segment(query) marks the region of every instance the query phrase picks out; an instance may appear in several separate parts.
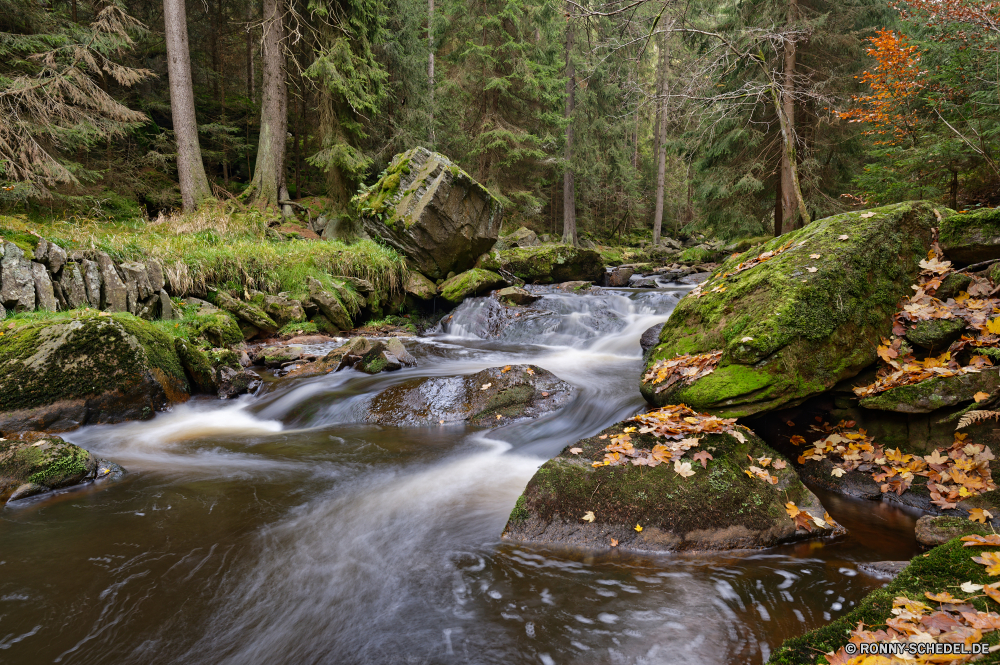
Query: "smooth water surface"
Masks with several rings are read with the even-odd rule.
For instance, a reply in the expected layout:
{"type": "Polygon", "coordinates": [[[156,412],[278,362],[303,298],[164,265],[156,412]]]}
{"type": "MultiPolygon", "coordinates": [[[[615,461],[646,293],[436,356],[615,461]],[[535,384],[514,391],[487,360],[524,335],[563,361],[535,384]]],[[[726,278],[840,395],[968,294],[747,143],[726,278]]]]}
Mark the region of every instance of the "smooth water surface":
{"type": "Polygon", "coordinates": [[[322,377],[268,382],[266,394],[233,402],[194,400],[146,422],[84,428],[66,437],[130,470],[125,480],[19,502],[0,511],[0,663],[384,664],[513,663],[760,663],[782,641],[841,615],[870,590],[886,582],[857,572],[858,562],[912,557],[914,518],[886,504],[860,503],[823,495],[827,507],[853,534],[837,542],[812,541],[755,553],[643,556],[614,551],[591,553],[513,545],[498,538],[515,501],[538,466],[570,442],[589,435],[639,410],[640,334],[667,317],[684,289],[648,291],[604,290],[578,296],[548,289],[533,311],[505,320],[490,299],[469,300],[444,321],[440,332],[407,343],[420,365],[396,373],[368,376],[350,370],[322,377]],[[490,432],[457,425],[410,428],[377,427],[359,422],[368,398],[393,383],[419,376],[452,376],[520,361],[535,363],[580,388],[570,405],[542,419],[490,432]]]}

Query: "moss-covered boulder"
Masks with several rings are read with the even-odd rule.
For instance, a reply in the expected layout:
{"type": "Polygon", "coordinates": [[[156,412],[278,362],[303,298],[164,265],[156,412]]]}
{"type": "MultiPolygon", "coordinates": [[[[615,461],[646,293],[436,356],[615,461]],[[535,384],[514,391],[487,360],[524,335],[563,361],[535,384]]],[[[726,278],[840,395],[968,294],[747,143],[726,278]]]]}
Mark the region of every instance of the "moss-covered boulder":
{"type": "Polygon", "coordinates": [[[189,335],[194,339],[203,340],[213,347],[227,347],[243,343],[243,334],[235,318],[227,312],[213,308],[211,309],[204,309],[199,313],[186,317],[182,325],[189,329],[189,335]]]}
{"type": "MultiPolygon", "coordinates": [[[[810,523],[811,531],[797,526],[786,510],[787,502],[823,521],[825,511],[818,499],[802,484],[791,465],[747,428],[737,428],[736,433],[704,434],[696,449],[710,453],[706,468],[691,458],[695,451],[689,451],[681,463],[689,462],[694,474],[686,477],[676,472],[669,462],[653,467],[627,465],[593,467],[594,460],[601,461],[612,438],[634,428],[627,421],[609,427],[597,435],[572,444],[537,470],[512,512],[503,535],[506,539],[556,545],[569,545],[606,548],[616,544],[619,548],[650,551],[758,548],[832,531],[810,523]],[[753,474],[748,467],[763,464],[757,458],[770,458],[765,471],[777,478],[776,485],[753,474]]],[[[633,447],[651,449],[665,440],[634,432],[630,434],[633,447]]]]}
{"type": "Polygon", "coordinates": [[[214,293],[214,304],[233,315],[240,321],[262,332],[272,334],[278,331],[280,327],[257,303],[241,301],[233,297],[223,290],[219,290],[214,293]]]}
{"type": "Polygon", "coordinates": [[[178,336],[174,341],[175,350],[191,384],[192,392],[211,394],[216,392],[217,373],[210,357],[193,343],[178,336]]]}
{"type": "Polygon", "coordinates": [[[405,256],[416,270],[433,279],[443,278],[450,272],[464,271],[472,267],[479,255],[490,249],[496,241],[502,220],[504,206],[487,189],[444,155],[418,147],[395,156],[389,166],[374,185],[353,199],[361,213],[365,230],[373,237],[379,237],[405,256]]]}
{"type": "Polygon", "coordinates": [[[15,320],[0,342],[0,432],[32,430],[67,430],[85,423],[108,423],[151,417],[154,411],[188,398],[189,386],[171,336],[154,325],[128,314],[75,312],[64,316],[15,320]]]}
{"type": "Polygon", "coordinates": [[[477,267],[496,272],[504,270],[529,283],[549,284],[558,282],[581,281],[594,282],[600,279],[605,271],[603,259],[597,251],[565,245],[546,244],[534,247],[521,247],[504,250],[496,250],[479,258],[477,267]]]}
{"type": "Polygon", "coordinates": [[[440,287],[441,296],[450,303],[457,304],[468,298],[484,294],[496,288],[506,285],[506,281],[500,274],[482,269],[474,268],[457,275],[443,282],[440,287]]]}
{"type": "Polygon", "coordinates": [[[85,450],[56,436],[34,432],[26,432],[0,438],[0,506],[5,502],[88,481],[110,471],[108,463],[104,463],[104,469],[100,469],[101,462],[85,450]]]}
{"type": "Polygon", "coordinates": [[[435,283],[417,271],[409,270],[407,273],[404,285],[404,289],[405,293],[420,300],[432,300],[437,294],[437,288],[435,283]]]}
{"type": "Polygon", "coordinates": [[[971,404],[976,394],[982,392],[993,394],[1000,386],[1000,368],[987,368],[981,371],[952,376],[927,379],[918,383],[894,388],[861,400],[860,405],[867,409],[905,413],[929,413],[938,409],[964,404],[971,404]]]}
{"type": "Polygon", "coordinates": [[[944,218],[940,224],[939,243],[947,258],[960,264],[970,264],[993,259],[1000,258],[1000,209],[985,209],[967,213],[956,213],[944,218]]]}
{"type": "Polygon", "coordinates": [[[985,535],[992,532],[991,525],[981,524],[963,517],[943,515],[924,515],[918,519],[915,525],[915,535],[917,542],[924,546],[935,547],[966,535],[977,534],[985,535]]]}
{"type": "Polygon", "coordinates": [[[960,318],[952,319],[935,319],[920,321],[907,331],[905,335],[906,339],[916,345],[929,350],[943,350],[948,348],[950,344],[959,338],[966,326],[966,322],[960,318]]]}
{"type": "Polygon", "coordinates": [[[496,427],[527,418],[534,418],[562,407],[570,400],[575,391],[573,387],[546,370],[532,365],[512,365],[503,367],[490,368],[468,376],[418,378],[388,388],[375,396],[367,406],[365,419],[370,422],[387,425],[424,425],[464,421],[476,426],[496,427]]]}
{"type": "MultiPolygon", "coordinates": [[[[997,548],[965,547],[961,540],[953,540],[922,555],[914,557],[906,568],[888,585],[870,593],[853,610],[825,626],[787,640],[771,654],[768,665],[795,665],[830,662],[821,654],[834,653],[847,644],[859,622],[863,622],[865,629],[874,630],[885,627],[887,620],[894,618],[893,601],[899,596],[924,603],[934,608],[967,611],[961,606],[967,603],[980,612],[998,612],[998,604],[983,593],[965,593],[958,587],[967,582],[979,585],[992,584],[998,579],[987,574],[986,566],[971,560],[997,548]],[[938,594],[946,591],[965,601],[961,604],[943,605],[927,600],[926,593],[938,594]]],[[[993,644],[997,642],[998,634],[994,632],[984,635],[983,639],[993,644]]],[[[997,662],[995,653],[978,662],[988,663],[997,662]]]]}
{"type": "Polygon", "coordinates": [[[892,320],[900,300],[912,294],[912,286],[931,242],[931,227],[937,222],[932,208],[927,202],[908,202],[865,212],[846,213],[818,221],[723,263],[710,278],[681,300],[660,332],[660,341],[647,362],[641,389],[647,400],[658,405],[683,402],[699,410],[732,416],[745,416],[791,405],[824,391],[875,362],[878,339],[891,333],[892,320]],[[722,352],[716,369],[693,380],[680,380],[667,387],[651,367],[684,354],[701,354],[722,352]]]}
{"type": "Polygon", "coordinates": [[[537,296],[522,288],[518,287],[508,287],[500,289],[496,294],[496,297],[507,304],[516,305],[529,305],[539,300],[542,296],[537,296]]]}

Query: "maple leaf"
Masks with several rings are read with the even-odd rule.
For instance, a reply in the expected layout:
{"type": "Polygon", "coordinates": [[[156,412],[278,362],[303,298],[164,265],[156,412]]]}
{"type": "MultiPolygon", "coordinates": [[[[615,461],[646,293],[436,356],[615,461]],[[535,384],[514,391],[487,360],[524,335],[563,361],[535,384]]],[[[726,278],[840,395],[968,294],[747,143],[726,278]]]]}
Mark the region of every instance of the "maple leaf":
{"type": "Polygon", "coordinates": [[[808,255],[810,256],[808,257],[812,259],[817,259],[821,258],[821,255],[817,253],[816,253],[808,255]]]}
{"type": "Polygon", "coordinates": [[[961,590],[966,593],[973,593],[983,589],[985,585],[975,584],[970,581],[968,581],[961,584],[960,587],[961,590]]]}
{"type": "Polygon", "coordinates": [[[867,212],[869,213],[864,213],[859,216],[862,218],[870,218],[875,216],[875,212],[867,212]]]}
{"type": "Polygon", "coordinates": [[[941,455],[940,450],[936,449],[929,455],[924,456],[923,458],[927,463],[931,464],[940,465],[944,464],[948,462],[950,458],[941,455]]]}
{"type": "Polygon", "coordinates": [[[976,403],[984,401],[990,397],[990,394],[982,391],[976,393],[973,397],[976,403]]]}
{"type": "Polygon", "coordinates": [[[836,467],[831,470],[831,475],[839,478],[843,476],[847,472],[842,468],[836,467]]]}
{"type": "Polygon", "coordinates": [[[787,463],[783,460],[779,459],[773,462],[773,467],[778,470],[781,470],[787,467],[787,463]]]}
{"type": "Polygon", "coordinates": [[[980,557],[972,557],[973,561],[986,566],[986,573],[991,576],[1000,575],[1000,552],[986,552],[980,557]]]}
{"type": "Polygon", "coordinates": [[[771,462],[771,458],[767,457],[761,457],[756,459],[760,463],[761,467],[765,467],[766,468],[771,462]]]}
{"type": "Polygon", "coordinates": [[[612,538],[610,540],[610,546],[613,547],[617,547],[619,543],[620,542],[616,539],[612,538]]]}
{"type": "Polygon", "coordinates": [[[803,445],[805,442],[805,438],[799,435],[795,435],[790,438],[790,443],[796,446],[803,445]]]}
{"type": "Polygon", "coordinates": [[[511,366],[509,365],[507,365],[503,367],[501,373],[505,373],[511,370],[511,366]]]}
{"type": "Polygon", "coordinates": [[[983,589],[984,593],[996,602],[1000,603],[1000,583],[995,583],[991,585],[984,585],[983,589]]]}
{"type": "Polygon", "coordinates": [[[988,511],[984,509],[974,508],[969,510],[969,521],[977,521],[984,524],[987,519],[992,519],[993,515],[988,511]]]}
{"type": "Polygon", "coordinates": [[[786,511],[790,518],[794,518],[800,514],[800,509],[796,506],[794,502],[787,502],[785,506],[786,511]]]}
{"type": "Polygon", "coordinates": [[[703,468],[707,468],[707,461],[714,459],[712,455],[707,451],[702,450],[698,452],[693,455],[693,459],[701,463],[703,468]]]}
{"type": "Polygon", "coordinates": [[[598,438],[602,440],[606,440],[607,439],[609,435],[605,434],[604,435],[600,435],[598,438]]]}
{"type": "Polygon", "coordinates": [[[801,512],[793,519],[797,528],[803,528],[809,532],[813,532],[813,526],[812,517],[807,513],[801,512]]]}
{"type": "Polygon", "coordinates": [[[996,317],[986,322],[985,328],[987,332],[995,335],[1000,334],[1000,317],[996,317]]]}
{"type": "Polygon", "coordinates": [[[807,267],[806,270],[810,273],[814,273],[818,271],[818,269],[814,267],[807,267]]]}
{"type": "Polygon", "coordinates": [[[847,234],[843,234],[839,236],[838,235],[838,240],[840,240],[845,241],[849,239],[849,237],[847,234]]]}
{"type": "Polygon", "coordinates": [[[924,596],[933,601],[941,603],[953,603],[959,600],[952,596],[950,592],[945,591],[938,593],[925,592],[924,596]]]}
{"type": "Polygon", "coordinates": [[[593,511],[587,511],[581,519],[584,521],[591,523],[595,521],[595,515],[593,511]]]}
{"type": "Polygon", "coordinates": [[[738,430],[732,430],[731,435],[735,438],[741,443],[745,443],[746,439],[742,432],[738,430]]]}
{"type": "Polygon", "coordinates": [[[624,434],[625,433],[631,433],[636,432],[637,428],[635,427],[627,427],[623,429],[624,434]]]}
{"type": "Polygon", "coordinates": [[[637,523],[636,527],[634,527],[634,530],[638,532],[642,532],[643,531],[643,527],[639,524],[637,523]]]}
{"type": "Polygon", "coordinates": [[[527,374],[532,375],[534,374],[534,370],[532,368],[528,368],[525,370],[527,374]]]}
{"type": "Polygon", "coordinates": [[[674,465],[674,471],[679,475],[685,478],[692,476],[695,473],[692,467],[690,462],[683,462],[682,464],[680,460],[675,460],[674,465]]]}
{"type": "Polygon", "coordinates": [[[983,535],[975,534],[964,536],[960,539],[964,542],[964,547],[981,546],[1000,546],[1000,535],[996,534],[983,535]]]}
{"type": "Polygon", "coordinates": [[[574,447],[569,450],[570,454],[577,455],[583,452],[583,449],[578,447],[574,447]]]}

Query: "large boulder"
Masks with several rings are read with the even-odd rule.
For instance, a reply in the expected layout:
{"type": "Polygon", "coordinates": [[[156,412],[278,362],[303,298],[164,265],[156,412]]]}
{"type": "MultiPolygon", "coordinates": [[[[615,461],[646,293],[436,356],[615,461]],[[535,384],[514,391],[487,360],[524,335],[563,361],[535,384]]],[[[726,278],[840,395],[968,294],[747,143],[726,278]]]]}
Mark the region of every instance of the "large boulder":
{"type": "Polygon", "coordinates": [[[817,498],[804,486],[790,464],[746,427],[673,439],[656,437],[641,424],[625,421],[571,445],[537,471],[518,500],[502,536],[506,539],[550,545],[561,545],[655,551],[758,548],[833,531],[837,527],[825,517],[825,510],[817,498]],[[636,457],[606,450],[608,444],[629,446],[636,457]],[[621,463],[603,464],[617,454],[621,463]],[[798,524],[790,515],[801,510],[798,524]],[[653,469],[646,458],[654,459],[653,469]]]}
{"type": "Polygon", "coordinates": [[[573,387],[546,370],[532,365],[511,365],[503,367],[490,368],[467,376],[418,378],[387,388],[372,399],[367,408],[365,418],[369,422],[386,425],[423,425],[464,421],[477,426],[497,427],[525,418],[534,418],[559,408],[568,402],[574,393],[573,387]]]}
{"type": "Polygon", "coordinates": [[[890,389],[862,399],[859,404],[866,409],[904,413],[929,413],[938,409],[964,404],[971,404],[978,393],[994,394],[1000,387],[1000,368],[990,367],[979,371],[943,377],[933,377],[916,383],[890,389]]]}
{"type": "Polygon", "coordinates": [[[641,391],[649,402],[659,405],[682,402],[697,409],[730,416],[745,416],[799,403],[856,374],[876,361],[877,340],[890,334],[898,303],[909,295],[931,242],[931,229],[937,218],[927,202],[908,202],[861,213],[852,212],[820,220],[737,257],[730,258],[706,281],[682,299],[660,332],[659,343],[646,363],[641,391]]]}
{"type": "Polygon", "coordinates": [[[477,268],[473,268],[457,275],[443,282],[440,287],[441,296],[450,303],[457,304],[468,298],[484,294],[496,288],[506,285],[505,279],[497,273],[477,268]]]}
{"type": "Polygon", "coordinates": [[[327,291],[320,281],[311,277],[307,277],[307,286],[310,303],[315,306],[336,330],[349,330],[354,326],[351,317],[347,310],[335,294],[327,291]]]}
{"type": "Polygon", "coordinates": [[[487,189],[443,155],[418,147],[396,156],[375,185],[357,196],[355,200],[362,214],[365,231],[373,237],[379,237],[406,256],[415,269],[433,279],[443,278],[450,272],[460,272],[472,267],[477,257],[491,248],[496,241],[503,215],[503,206],[487,189]]]}
{"type": "Polygon", "coordinates": [[[259,307],[253,303],[237,300],[223,290],[217,290],[214,295],[216,305],[256,329],[268,333],[276,333],[279,328],[278,324],[259,307]]]}
{"type": "Polygon", "coordinates": [[[970,264],[1000,258],[1000,209],[986,209],[968,213],[955,213],[944,218],[940,223],[939,243],[947,258],[960,264],[970,264]]]}
{"type": "Polygon", "coordinates": [[[154,411],[187,399],[190,390],[171,338],[157,327],[130,315],[77,312],[70,316],[16,322],[14,328],[7,328],[0,349],[0,433],[28,430],[64,431],[86,423],[110,423],[151,417],[154,411]]]}
{"type": "Polygon", "coordinates": [[[111,474],[120,474],[124,471],[118,466],[93,457],[89,452],[57,436],[35,432],[24,432],[0,439],[0,505],[10,500],[14,500],[81,483],[111,474]]]}
{"type": "Polygon", "coordinates": [[[431,300],[437,295],[437,288],[435,283],[417,271],[409,270],[406,275],[404,287],[405,293],[420,300],[431,300]]]}
{"type": "Polygon", "coordinates": [[[546,244],[534,247],[521,247],[504,250],[496,250],[479,258],[477,267],[496,272],[506,271],[527,282],[543,284],[574,281],[585,281],[594,282],[600,279],[605,272],[603,260],[597,251],[565,245],[546,244]]]}

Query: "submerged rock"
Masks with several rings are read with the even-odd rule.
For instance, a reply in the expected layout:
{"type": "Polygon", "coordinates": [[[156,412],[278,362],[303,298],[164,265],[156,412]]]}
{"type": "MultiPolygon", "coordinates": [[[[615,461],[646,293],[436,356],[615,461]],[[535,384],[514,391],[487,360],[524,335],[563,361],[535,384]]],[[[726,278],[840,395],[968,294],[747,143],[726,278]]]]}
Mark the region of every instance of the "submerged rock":
{"type": "Polygon", "coordinates": [[[500,300],[513,305],[529,305],[539,300],[541,296],[534,295],[522,288],[518,287],[507,287],[497,291],[496,296],[500,300]]]}
{"type": "Polygon", "coordinates": [[[64,317],[20,322],[13,328],[6,329],[0,351],[0,432],[31,430],[67,430],[86,423],[111,423],[151,417],[154,411],[188,398],[189,386],[171,337],[155,326],[131,315],[79,312],[64,317]]]}
{"type": "Polygon", "coordinates": [[[641,386],[644,397],[653,404],[684,403],[698,409],[731,416],[745,416],[796,404],[856,374],[876,361],[876,345],[871,342],[889,334],[899,300],[909,296],[931,240],[931,227],[937,222],[932,207],[924,202],[896,204],[864,213],[852,212],[820,220],[722,264],[711,279],[681,300],[660,333],[660,342],[647,363],[647,373],[654,364],[685,354],[722,353],[716,369],[692,381],[680,380],[662,390],[655,374],[641,386]],[[763,252],[774,252],[767,260],[745,267],[763,252]]]}
{"type": "Polygon", "coordinates": [[[486,188],[442,154],[418,147],[397,155],[376,184],[355,199],[363,217],[364,228],[369,235],[381,238],[408,258],[413,268],[433,279],[443,278],[450,272],[459,272],[471,268],[479,255],[490,249],[496,241],[503,217],[503,206],[486,188]]]}
{"type": "Polygon", "coordinates": [[[220,399],[229,399],[243,394],[256,392],[262,383],[259,375],[248,369],[237,370],[230,367],[223,367],[219,369],[218,380],[218,395],[220,399]]]}
{"type": "Polygon", "coordinates": [[[486,369],[468,376],[419,378],[388,388],[374,397],[367,408],[365,418],[369,422],[387,425],[424,425],[464,421],[477,426],[499,427],[524,418],[535,418],[564,406],[574,394],[574,388],[546,370],[532,365],[513,365],[486,369]]]}
{"type": "Polygon", "coordinates": [[[477,267],[496,272],[506,271],[528,283],[548,284],[558,282],[582,281],[595,282],[601,278],[605,270],[600,254],[594,250],[578,248],[568,245],[555,245],[550,244],[533,247],[522,247],[511,249],[494,251],[480,257],[477,267]]]}
{"type": "MultiPolygon", "coordinates": [[[[683,461],[690,463],[694,474],[684,478],[667,462],[653,468],[629,465],[592,467],[592,461],[601,459],[612,436],[623,434],[627,422],[613,425],[597,435],[570,445],[536,472],[512,512],[503,534],[504,539],[554,545],[567,545],[647,551],[740,549],[769,547],[779,543],[832,532],[837,527],[805,529],[797,527],[784,505],[791,501],[799,510],[823,521],[825,511],[818,499],[804,486],[790,464],[776,470],[773,462],[784,459],[747,428],[737,428],[736,433],[703,434],[697,449],[712,454],[705,469],[688,454],[683,461]],[[770,458],[766,470],[777,478],[776,485],[748,474],[747,469],[758,462],[747,458],[770,458]]],[[[651,448],[665,441],[648,434],[631,433],[634,448],[651,448]]]]}
{"type": "Polygon", "coordinates": [[[35,432],[23,432],[0,439],[0,504],[111,475],[121,475],[125,471],[116,465],[96,458],[87,451],[57,436],[35,432]]]}

